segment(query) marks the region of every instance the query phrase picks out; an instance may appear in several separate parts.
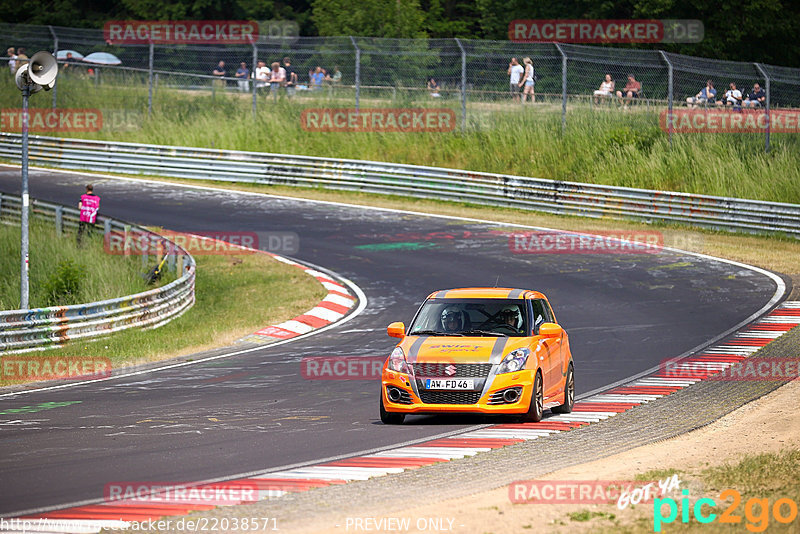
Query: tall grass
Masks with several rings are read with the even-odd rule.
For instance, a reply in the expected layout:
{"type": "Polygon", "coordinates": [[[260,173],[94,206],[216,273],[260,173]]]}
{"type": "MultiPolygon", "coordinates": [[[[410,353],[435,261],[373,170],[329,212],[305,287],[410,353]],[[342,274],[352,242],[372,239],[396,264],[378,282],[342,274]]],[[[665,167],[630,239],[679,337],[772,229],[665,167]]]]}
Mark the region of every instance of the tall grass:
{"type": "MultiPolygon", "coordinates": [[[[763,134],[675,134],[670,148],[666,134],[658,127],[658,109],[637,107],[627,111],[604,107],[593,109],[576,103],[569,108],[566,131],[562,137],[560,106],[548,102],[521,107],[507,102],[470,103],[468,129],[445,133],[331,133],[303,131],[299,118],[305,107],[353,107],[352,96],[341,90],[336,98],[326,93],[316,96],[300,94],[292,101],[282,100],[275,102],[259,94],[257,115],[251,116],[252,97],[248,94],[177,90],[160,87],[155,94],[153,115],[147,118],[147,88],[138,80],[119,80],[108,74],[97,87],[93,81],[69,76],[59,81],[59,104],[64,107],[91,107],[105,110],[126,110],[128,121],[109,123],[101,132],[68,135],[110,140],[362,159],[437,166],[555,179],[796,203],[800,203],[800,136],[793,134],[773,134],[771,151],[765,154],[763,134]]],[[[361,107],[394,106],[450,106],[460,115],[459,101],[452,99],[430,100],[426,94],[401,94],[394,101],[362,98],[361,107]]],[[[2,107],[18,107],[19,91],[5,83],[0,91],[2,107]]],[[[30,99],[33,106],[48,107],[51,98],[44,92],[30,99]]]]}
{"type": "MultiPolygon", "coordinates": [[[[84,237],[83,247],[78,248],[74,233],[57,235],[53,224],[35,220],[30,223],[29,268],[29,303],[31,308],[78,304],[119,297],[144,291],[150,289],[141,275],[147,268],[142,266],[141,256],[131,257],[107,254],[103,246],[102,230],[96,232],[90,237],[84,237]]],[[[18,225],[0,224],[0,310],[17,309],[20,304],[20,229],[18,225]]],[[[168,279],[166,275],[161,283],[168,279]]]]}

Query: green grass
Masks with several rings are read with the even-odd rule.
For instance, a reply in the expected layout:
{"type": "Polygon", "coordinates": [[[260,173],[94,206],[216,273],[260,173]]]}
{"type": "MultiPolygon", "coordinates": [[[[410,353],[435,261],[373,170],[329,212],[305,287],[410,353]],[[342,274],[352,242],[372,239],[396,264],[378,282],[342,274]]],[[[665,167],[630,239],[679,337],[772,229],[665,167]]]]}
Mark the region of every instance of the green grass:
{"type": "MultiPolygon", "coordinates": [[[[33,220],[30,225],[29,264],[29,303],[31,308],[78,304],[118,297],[145,291],[151,288],[140,275],[145,271],[139,256],[129,257],[104,253],[102,229],[94,231],[92,238],[85,239],[83,248],[78,248],[74,233],[68,232],[60,236],[55,231],[54,224],[33,220]]],[[[20,303],[20,230],[18,225],[0,224],[0,310],[17,309],[20,303]]],[[[166,274],[160,283],[164,283],[170,279],[166,274]]]]}
{"type": "MultiPolygon", "coordinates": [[[[90,342],[75,342],[60,348],[33,353],[33,357],[109,357],[114,372],[127,365],[142,363],[196,352],[229,344],[265,326],[291,318],[310,309],[325,296],[326,290],[314,279],[298,268],[281,263],[264,254],[242,254],[238,255],[195,255],[197,265],[195,305],[182,316],[155,330],[130,329],[90,342]]],[[[0,385],[9,385],[8,381],[0,381],[0,385]]]]}
{"type": "MultiPolygon", "coordinates": [[[[119,114],[101,132],[61,135],[123,141],[388,161],[595,183],[800,203],[800,136],[792,134],[773,134],[771,152],[764,154],[762,134],[674,135],[674,146],[670,149],[666,134],[659,129],[657,112],[635,107],[631,112],[604,108],[594,111],[579,103],[569,108],[566,135],[561,136],[560,107],[546,102],[523,108],[507,103],[469,103],[470,126],[466,132],[436,133],[328,133],[303,131],[299,117],[305,107],[353,107],[353,99],[340,92],[341,98],[299,96],[296,100],[272,102],[260,95],[257,117],[251,115],[252,97],[248,94],[217,94],[214,98],[209,91],[177,91],[159,87],[154,98],[154,115],[147,118],[147,89],[141,81],[104,74],[105,83],[95,86],[92,81],[69,76],[59,80],[59,106],[125,110],[129,119],[120,121],[119,114]]],[[[402,95],[395,100],[375,100],[362,95],[361,107],[392,106],[431,106],[432,101],[424,95],[402,95]]],[[[18,107],[19,92],[7,83],[0,88],[2,107],[18,107]]],[[[51,96],[42,93],[31,98],[31,106],[48,107],[51,96]]],[[[432,104],[453,107],[460,118],[458,100],[443,99],[432,104]]]]}

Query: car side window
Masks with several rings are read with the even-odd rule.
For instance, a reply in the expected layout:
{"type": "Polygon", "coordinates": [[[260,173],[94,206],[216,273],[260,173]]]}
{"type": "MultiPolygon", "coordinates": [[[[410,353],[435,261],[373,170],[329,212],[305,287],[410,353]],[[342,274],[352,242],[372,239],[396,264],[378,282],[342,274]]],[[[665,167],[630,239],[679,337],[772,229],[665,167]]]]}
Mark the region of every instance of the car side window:
{"type": "Polygon", "coordinates": [[[538,334],[540,325],[543,323],[548,321],[547,317],[546,308],[540,299],[536,299],[532,301],[533,317],[533,329],[534,335],[538,334]]]}

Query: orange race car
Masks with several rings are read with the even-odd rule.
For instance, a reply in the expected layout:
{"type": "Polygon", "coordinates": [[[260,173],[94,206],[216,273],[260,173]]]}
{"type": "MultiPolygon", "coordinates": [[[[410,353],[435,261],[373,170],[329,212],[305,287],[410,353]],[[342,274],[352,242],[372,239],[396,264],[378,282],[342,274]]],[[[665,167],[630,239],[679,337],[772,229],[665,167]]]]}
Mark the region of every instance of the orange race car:
{"type": "Polygon", "coordinates": [[[557,413],[570,413],[574,402],[574,368],[567,334],[558,323],[544,294],[532,290],[501,288],[465,288],[437,291],[429,295],[416,314],[407,331],[403,322],[391,323],[387,329],[388,335],[401,339],[383,366],[379,416],[384,424],[401,424],[407,414],[454,413],[517,414],[527,421],[540,422],[546,407],[557,413]]]}

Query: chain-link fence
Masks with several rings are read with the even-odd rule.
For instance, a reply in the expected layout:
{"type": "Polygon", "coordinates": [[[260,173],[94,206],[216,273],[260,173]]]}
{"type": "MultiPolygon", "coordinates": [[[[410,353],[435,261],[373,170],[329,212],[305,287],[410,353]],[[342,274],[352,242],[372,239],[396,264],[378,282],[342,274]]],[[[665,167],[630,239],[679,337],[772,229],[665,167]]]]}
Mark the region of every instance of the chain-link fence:
{"type": "MultiPolygon", "coordinates": [[[[766,91],[766,101],[759,105],[769,114],[770,109],[800,107],[800,69],[752,63],[713,60],[658,51],[549,43],[522,43],[457,39],[416,40],[357,37],[301,37],[282,41],[262,38],[250,45],[108,45],[101,30],[24,25],[0,24],[0,31],[8,46],[25,47],[28,51],[51,50],[58,56],[62,72],[92,79],[96,85],[111,84],[140,90],[130,101],[149,115],[164,88],[183,91],[239,94],[243,108],[256,113],[260,103],[285,97],[363,107],[409,105],[449,106],[459,111],[461,129],[482,123],[499,111],[514,111],[512,104],[533,101],[544,112],[561,113],[562,128],[567,126],[568,110],[591,109],[595,111],[621,109],[660,111],[686,105],[711,79],[717,88],[718,102],[733,82],[745,98],[757,82],[766,91]],[[531,58],[535,77],[534,99],[520,97],[520,86],[512,86],[509,71],[512,56],[524,67],[524,58],[531,58]],[[297,77],[297,84],[277,84],[255,75],[261,60],[265,69],[287,57],[297,77]],[[120,64],[110,65],[81,62],[75,52],[84,56],[94,52],[106,52],[118,57],[120,64]],[[225,76],[212,74],[223,60],[225,76]],[[600,85],[608,74],[614,89],[600,85]],[[248,74],[237,76],[236,72],[243,62],[248,74]],[[639,87],[630,96],[627,87],[639,87]],[[140,89],[146,87],[146,100],[140,89]]],[[[52,94],[52,107],[59,106],[58,84],[52,94]]],[[[767,125],[764,145],[769,149],[769,129],[767,125]]],[[[703,105],[715,106],[713,99],[703,105]]]]}

